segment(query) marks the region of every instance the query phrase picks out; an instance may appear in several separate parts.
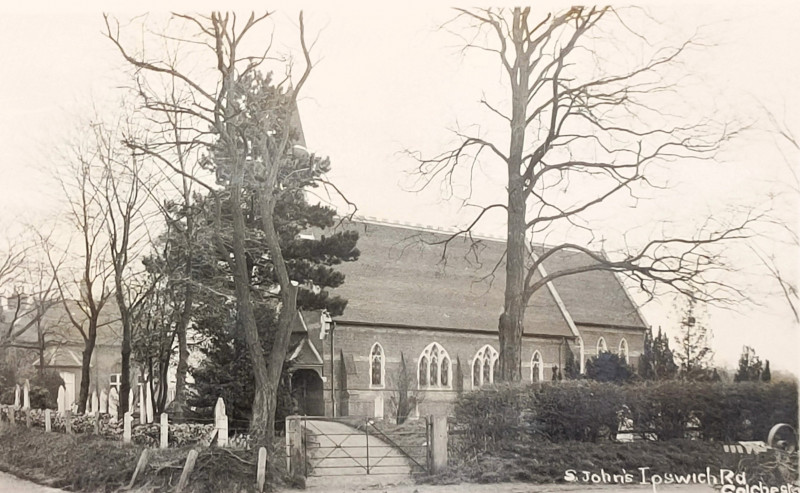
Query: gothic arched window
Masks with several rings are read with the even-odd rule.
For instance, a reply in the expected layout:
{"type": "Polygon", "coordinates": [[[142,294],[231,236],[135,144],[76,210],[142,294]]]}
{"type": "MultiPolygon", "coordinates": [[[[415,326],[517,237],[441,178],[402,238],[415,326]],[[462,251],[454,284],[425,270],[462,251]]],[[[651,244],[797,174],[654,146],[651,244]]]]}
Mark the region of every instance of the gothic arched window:
{"type": "Polygon", "coordinates": [[[477,352],[473,360],[472,369],[472,384],[473,388],[477,388],[484,384],[489,384],[494,382],[494,375],[499,365],[498,353],[491,345],[486,345],[477,352]]]}
{"type": "Polygon", "coordinates": [[[381,345],[376,342],[371,348],[369,360],[370,362],[370,387],[384,388],[384,375],[385,363],[384,352],[381,345]]]}
{"type": "Polygon", "coordinates": [[[451,385],[452,364],[448,354],[439,344],[434,342],[426,347],[423,351],[418,361],[418,377],[420,387],[426,387],[433,388],[438,387],[449,388],[451,385]]]}
{"type": "Polygon", "coordinates": [[[597,345],[597,352],[598,356],[599,354],[604,352],[608,352],[608,350],[606,342],[604,338],[600,337],[598,340],[597,345]]]}
{"type": "Polygon", "coordinates": [[[625,364],[629,364],[629,354],[627,341],[623,338],[620,342],[619,347],[619,351],[618,353],[621,359],[622,358],[627,363],[625,364]]]}
{"type": "Polygon", "coordinates": [[[538,382],[543,380],[543,363],[541,355],[538,350],[533,353],[531,361],[531,382],[538,382]]]}

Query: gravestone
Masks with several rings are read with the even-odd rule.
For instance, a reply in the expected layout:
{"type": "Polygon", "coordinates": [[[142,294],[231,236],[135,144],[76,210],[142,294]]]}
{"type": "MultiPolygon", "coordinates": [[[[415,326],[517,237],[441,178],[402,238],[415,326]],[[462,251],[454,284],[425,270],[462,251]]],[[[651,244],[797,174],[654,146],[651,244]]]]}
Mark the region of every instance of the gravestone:
{"type": "Polygon", "coordinates": [[[23,387],[23,409],[26,410],[30,409],[30,384],[28,379],[25,379],[23,387]]]}
{"type": "Polygon", "coordinates": [[[13,406],[15,410],[20,408],[21,406],[21,391],[20,387],[17,383],[15,386],[15,397],[14,404],[13,406]]]}
{"type": "Polygon", "coordinates": [[[99,412],[103,414],[108,414],[108,395],[107,390],[103,389],[100,394],[99,399],[99,412]]]}
{"type": "Polygon", "coordinates": [[[154,412],[152,402],[152,391],[149,382],[146,385],[146,406],[145,411],[146,409],[147,423],[154,423],[154,412]]]}
{"type": "Polygon", "coordinates": [[[139,385],[139,412],[140,424],[145,424],[147,419],[145,405],[145,399],[144,386],[141,382],[139,385]]]}
{"type": "Polygon", "coordinates": [[[265,447],[260,447],[259,449],[257,467],[257,487],[259,492],[263,492],[266,478],[266,473],[267,451],[265,447]]]}
{"type": "Polygon", "coordinates": [[[91,398],[90,396],[91,404],[91,411],[89,414],[93,416],[99,414],[99,400],[98,395],[96,389],[92,392],[91,398]]]}
{"type": "MultiPolygon", "coordinates": [[[[118,393],[116,387],[111,387],[108,399],[108,413],[110,414],[112,422],[116,423],[118,418],[118,406],[119,402],[118,393]]],[[[133,402],[129,401],[129,405],[133,402]]]]}
{"type": "Polygon", "coordinates": [[[47,432],[51,432],[52,430],[52,423],[51,410],[46,408],[45,413],[45,431],[47,432]]]}
{"type": "Polygon", "coordinates": [[[165,412],[160,415],[160,448],[168,448],[168,416],[165,412]]]}
{"type": "Polygon", "coordinates": [[[57,403],[58,408],[57,409],[58,413],[63,416],[63,415],[66,410],[66,390],[64,385],[60,385],[58,390],[57,403]]]}
{"type": "Polygon", "coordinates": [[[131,443],[132,423],[133,419],[131,413],[132,412],[126,412],[123,417],[123,443],[131,443]]]}
{"type": "Polygon", "coordinates": [[[217,444],[221,447],[226,447],[228,444],[228,419],[226,413],[225,405],[222,397],[219,397],[215,406],[214,412],[215,416],[215,430],[217,438],[217,444]]]}

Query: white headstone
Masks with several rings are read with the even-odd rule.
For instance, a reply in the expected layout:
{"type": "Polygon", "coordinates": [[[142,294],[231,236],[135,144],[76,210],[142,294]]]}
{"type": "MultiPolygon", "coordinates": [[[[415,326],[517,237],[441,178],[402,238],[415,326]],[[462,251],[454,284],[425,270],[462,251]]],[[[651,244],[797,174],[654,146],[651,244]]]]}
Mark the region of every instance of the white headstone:
{"type": "Polygon", "coordinates": [[[218,446],[223,447],[227,446],[228,442],[228,419],[226,413],[225,405],[222,397],[219,397],[215,406],[215,426],[218,446]]]}
{"type": "Polygon", "coordinates": [[[60,385],[58,391],[57,403],[58,407],[58,413],[63,416],[63,414],[66,410],[67,406],[66,405],[66,390],[64,385],[60,385]]]}
{"type": "Polygon", "coordinates": [[[108,414],[108,395],[107,390],[103,389],[100,394],[99,399],[99,412],[103,414],[108,414]]]}
{"type": "Polygon", "coordinates": [[[25,379],[23,387],[23,409],[27,410],[31,408],[30,403],[30,384],[28,379],[25,379]]]}
{"type": "Polygon", "coordinates": [[[92,394],[91,399],[92,411],[92,415],[100,414],[99,413],[99,400],[98,395],[96,389],[95,389],[92,394]]]}
{"type": "Polygon", "coordinates": [[[131,412],[125,412],[123,419],[123,443],[131,443],[132,422],[133,418],[131,412]]]}
{"type": "MultiPolygon", "coordinates": [[[[118,418],[118,404],[119,402],[117,388],[112,386],[110,392],[108,399],[108,411],[111,416],[111,421],[116,422],[118,418]]],[[[129,402],[129,406],[130,404],[133,402],[129,402]]]]}
{"type": "Polygon", "coordinates": [[[51,432],[52,428],[51,411],[50,409],[45,409],[45,431],[47,432],[51,432]]]}
{"type": "Polygon", "coordinates": [[[146,420],[145,399],[144,388],[142,382],[139,385],[139,410],[140,424],[145,424],[146,420]]]}
{"type": "Polygon", "coordinates": [[[160,448],[168,448],[168,416],[165,412],[160,415],[160,448]]]}
{"type": "Polygon", "coordinates": [[[147,423],[154,423],[154,412],[152,400],[152,389],[148,381],[146,384],[146,405],[147,423]]]}
{"type": "Polygon", "coordinates": [[[14,409],[19,409],[21,406],[21,391],[20,387],[17,383],[15,386],[15,392],[14,409]]]}

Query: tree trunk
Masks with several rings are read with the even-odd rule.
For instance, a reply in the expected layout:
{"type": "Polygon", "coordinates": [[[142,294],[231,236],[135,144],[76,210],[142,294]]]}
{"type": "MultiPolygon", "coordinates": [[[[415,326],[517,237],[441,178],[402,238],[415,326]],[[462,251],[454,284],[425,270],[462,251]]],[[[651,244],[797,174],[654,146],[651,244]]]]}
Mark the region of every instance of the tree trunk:
{"type": "Polygon", "coordinates": [[[82,354],[81,382],[78,400],[78,414],[84,414],[86,410],[86,406],[89,395],[90,379],[90,365],[93,352],[95,345],[96,334],[92,337],[93,332],[90,327],[90,335],[85,341],[84,350],[82,354]]]}
{"type": "Polygon", "coordinates": [[[521,381],[521,338],[523,330],[525,302],[525,261],[527,253],[525,245],[526,221],[526,205],[525,180],[521,175],[525,136],[529,70],[523,47],[522,35],[520,30],[521,14],[519,8],[515,8],[513,22],[513,39],[517,56],[509,74],[512,91],[512,117],[510,123],[511,136],[507,163],[508,183],[506,276],[504,310],[499,319],[500,375],[502,381],[521,381]]]}
{"type": "MultiPolygon", "coordinates": [[[[176,333],[178,340],[178,361],[176,371],[176,379],[175,400],[174,412],[176,419],[182,419],[184,409],[186,405],[186,394],[185,390],[186,382],[186,376],[188,372],[188,358],[189,356],[186,331],[191,317],[193,298],[191,287],[187,281],[183,311],[178,325],[176,328],[176,333]]],[[[189,263],[191,260],[191,253],[187,262],[189,274],[190,276],[191,266],[189,263]]]]}
{"type": "Polygon", "coordinates": [[[183,181],[183,197],[186,214],[186,227],[184,233],[187,253],[187,257],[184,267],[184,275],[186,279],[183,310],[176,330],[178,339],[178,361],[176,371],[176,381],[174,413],[177,419],[182,419],[186,405],[186,376],[188,372],[188,359],[189,355],[186,332],[193,313],[193,289],[190,280],[192,275],[193,265],[193,258],[194,212],[190,209],[191,198],[189,181],[184,176],[183,181]]]}
{"type": "Polygon", "coordinates": [[[44,379],[45,365],[45,354],[46,344],[44,330],[42,327],[41,318],[39,314],[40,320],[37,324],[38,355],[39,363],[38,374],[40,379],[44,379]]]}
{"type": "Polygon", "coordinates": [[[258,333],[250,290],[250,276],[248,271],[245,244],[245,223],[241,207],[242,163],[237,163],[231,183],[231,211],[233,222],[233,258],[228,258],[234,282],[237,304],[238,320],[242,325],[249,350],[255,382],[255,394],[252,407],[251,432],[257,443],[262,442],[266,445],[271,446],[274,429],[267,426],[271,422],[270,411],[275,405],[275,387],[271,387],[264,351],[258,333]]]}
{"type": "Polygon", "coordinates": [[[131,338],[130,327],[126,328],[126,324],[122,323],[122,367],[120,379],[119,406],[119,415],[121,416],[130,410],[130,403],[128,399],[130,395],[131,385],[131,338]]]}
{"type": "Polygon", "coordinates": [[[265,385],[268,395],[265,401],[266,407],[266,414],[263,425],[265,429],[266,447],[271,453],[274,434],[274,421],[277,404],[277,392],[288,348],[293,321],[297,315],[297,296],[298,288],[292,284],[286,263],[283,257],[278,235],[274,225],[274,208],[276,200],[274,189],[277,178],[278,163],[273,163],[273,168],[268,171],[269,177],[261,186],[261,191],[256,195],[261,214],[262,228],[281,290],[281,309],[266,367],[267,372],[265,385]]]}

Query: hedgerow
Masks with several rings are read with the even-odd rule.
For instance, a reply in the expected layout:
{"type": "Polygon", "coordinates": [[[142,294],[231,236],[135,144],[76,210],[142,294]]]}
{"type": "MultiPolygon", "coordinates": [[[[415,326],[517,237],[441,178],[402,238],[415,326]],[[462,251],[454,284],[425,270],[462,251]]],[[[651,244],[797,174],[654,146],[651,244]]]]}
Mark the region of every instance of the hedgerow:
{"type": "Polygon", "coordinates": [[[789,383],[735,383],[671,381],[625,385],[587,381],[570,381],[527,385],[497,385],[461,395],[456,404],[453,426],[465,447],[476,451],[497,450],[522,437],[558,442],[574,440],[588,442],[615,438],[621,423],[632,423],[632,432],[640,436],[661,441],[691,437],[714,441],[766,440],[770,428],[777,423],[786,423],[798,428],[797,388],[789,383]]]}

